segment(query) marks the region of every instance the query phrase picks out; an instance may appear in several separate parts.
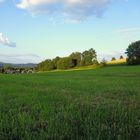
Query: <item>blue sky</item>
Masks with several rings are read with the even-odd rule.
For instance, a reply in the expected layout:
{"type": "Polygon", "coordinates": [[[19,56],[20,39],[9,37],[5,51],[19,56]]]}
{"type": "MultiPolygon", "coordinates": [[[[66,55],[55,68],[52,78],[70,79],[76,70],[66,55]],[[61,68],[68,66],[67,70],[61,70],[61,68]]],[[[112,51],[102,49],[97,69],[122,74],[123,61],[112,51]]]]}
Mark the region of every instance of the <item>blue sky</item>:
{"type": "Polygon", "coordinates": [[[37,63],[47,58],[53,58],[57,56],[66,56],[75,51],[83,51],[90,48],[94,48],[97,52],[99,59],[105,58],[108,59],[113,56],[118,57],[125,52],[128,45],[132,42],[140,39],[140,0],[0,0],[0,62],[21,63],[26,63],[30,62],[37,63]]]}

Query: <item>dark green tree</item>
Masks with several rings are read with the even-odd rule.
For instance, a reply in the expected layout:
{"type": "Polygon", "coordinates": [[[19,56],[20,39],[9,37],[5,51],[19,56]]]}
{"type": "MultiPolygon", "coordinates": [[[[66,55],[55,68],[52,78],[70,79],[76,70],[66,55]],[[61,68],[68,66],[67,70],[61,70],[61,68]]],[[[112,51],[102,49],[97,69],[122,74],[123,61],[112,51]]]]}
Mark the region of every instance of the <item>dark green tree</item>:
{"type": "Polygon", "coordinates": [[[127,63],[131,65],[133,65],[140,64],[140,41],[136,41],[136,42],[131,43],[128,47],[126,51],[127,57],[127,63]]]}

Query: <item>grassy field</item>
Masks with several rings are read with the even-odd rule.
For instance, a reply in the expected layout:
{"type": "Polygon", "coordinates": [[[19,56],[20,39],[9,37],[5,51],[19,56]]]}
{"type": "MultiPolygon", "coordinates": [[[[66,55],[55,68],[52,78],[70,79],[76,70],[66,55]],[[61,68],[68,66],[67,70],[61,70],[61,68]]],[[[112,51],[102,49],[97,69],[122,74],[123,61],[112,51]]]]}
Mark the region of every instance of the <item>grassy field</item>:
{"type": "Polygon", "coordinates": [[[140,140],[140,70],[140,66],[116,66],[114,67],[109,67],[99,68],[92,70],[74,71],[50,72],[26,75],[0,75],[0,140],[46,140],[140,140]]]}

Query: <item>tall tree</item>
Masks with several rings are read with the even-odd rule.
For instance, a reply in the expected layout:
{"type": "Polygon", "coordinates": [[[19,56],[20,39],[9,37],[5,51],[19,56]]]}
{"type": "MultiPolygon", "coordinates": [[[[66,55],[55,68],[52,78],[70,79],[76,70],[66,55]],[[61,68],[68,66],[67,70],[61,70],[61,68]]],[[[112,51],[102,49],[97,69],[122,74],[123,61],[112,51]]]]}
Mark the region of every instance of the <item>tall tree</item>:
{"type": "Polygon", "coordinates": [[[126,51],[126,53],[128,58],[127,59],[128,64],[132,65],[136,64],[140,64],[140,41],[136,41],[136,42],[131,43],[128,47],[126,51]]]}
{"type": "Polygon", "coordinates": [[[88,50],[87,50],[82,53],[82,60],[81,64],[87,66],[87,65],[91,65],[97,62],[97,56],[96,51],[92,48],[88,50]]]}

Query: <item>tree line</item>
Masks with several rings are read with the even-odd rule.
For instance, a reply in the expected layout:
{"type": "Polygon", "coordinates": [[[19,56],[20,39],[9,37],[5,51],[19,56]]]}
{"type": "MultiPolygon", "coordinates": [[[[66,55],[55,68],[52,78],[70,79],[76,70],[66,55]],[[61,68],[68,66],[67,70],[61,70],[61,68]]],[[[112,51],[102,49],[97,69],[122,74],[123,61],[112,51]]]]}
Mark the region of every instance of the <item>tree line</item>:
{"type": "MultiPolygon", "coordinates": [[[[82,52],[74,52],[68,56],[66,57],[61,57],[57,56],[56,58],[52,59],[47,59],[44,61],[43,61],[32,68],[29,68],[15,67],[7,65],[7,64],[1,67],[0,68],[0,73],[26,73],[36,71],[49,71],[58,69],[62,69],[63,70],[77,67],[86,66],[95,65],[99,65],[106,66],[107,64],[105,59],[103,59],[99,64],[97,60],[97,55],[96,51],[92,48],[90,49],[85,51],[81,53],[82,52]]],[[[127,64],[130,65],[135,65],[140,64],[140,41],[136,41],[136,42],[131,43],[126,50],[127,58],[127,64]]],[[[111,61],[115,61],[117,59],[114,57],[112,57],[111,61]]],[[[123,56],[120,56],[120,59],[123,59],[123,56]]]]}
{"type": "Polygon", "coordinates": [[[56,58],[52,59],[46,59],[46,60],[42,62],[37,65],[37,70],[40,71],[47,71],[59,69],[63,69],[63,70],[72,68],[77,67],[83,66],[87,66],[95,64],[98,64],[97,58],[97,54],[95,50],[92,48],[88,50],[85,50],[85,51],[81,53],[82,52],[74,52],[68,56],[66,57],[61,57],[57,56],[56,58]]]}
{"type": "MultiPolygon", "coordinates": [[[[77,67],[84,66],[95,65],[99,64],[97,60],[97,55],[96,51],[92,48],[90,49],[85,51],[81,53],[82,52],[73,52],[73,53],[66,57],[61,57],[57,56],[56,58],[52,59],[47,59],[44,61],[38,64],[36,68],[37,71],[49,71],[59,69],[63,69],[63,70],[72,68],[77,67]]],[[[136,41],[136,42],[131,43],[126,50],[127,58],[127,64],[129,65],[133,65],[140,64],[140,41],[136,41]]],[[[106,61],[104,58],[101,63],[102,65],[106,65],[106,61]]],[[[116,60],[114,56],[112,59],[112,61],[116,60]]],[[[123,56],[120,56],[120,59],[123,59],[123,56]]]]}

